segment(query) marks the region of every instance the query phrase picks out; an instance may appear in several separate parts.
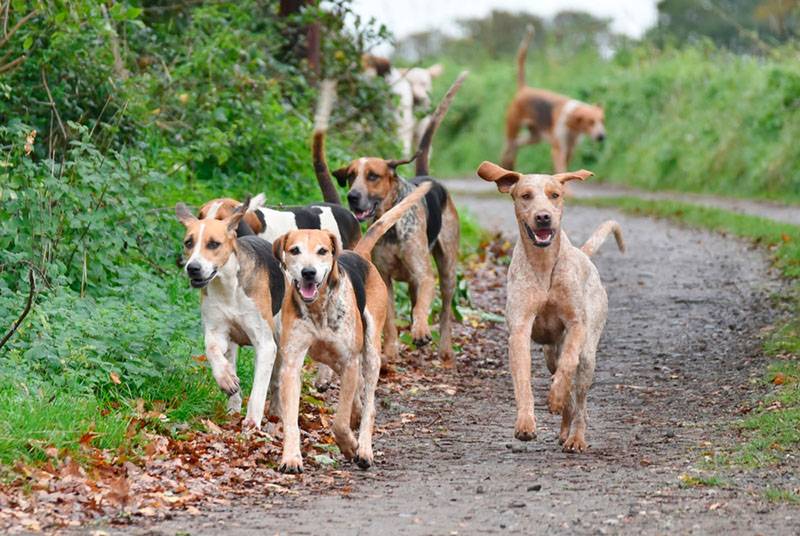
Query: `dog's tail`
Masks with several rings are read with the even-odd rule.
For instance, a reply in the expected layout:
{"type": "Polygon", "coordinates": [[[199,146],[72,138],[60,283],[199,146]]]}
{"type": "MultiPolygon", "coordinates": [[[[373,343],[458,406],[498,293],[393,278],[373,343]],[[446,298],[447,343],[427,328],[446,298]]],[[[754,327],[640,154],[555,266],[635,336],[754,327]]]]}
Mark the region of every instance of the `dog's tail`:
{"type": "Polygon", "coordinates": [[[324,80],[321,84],[320,95],[315,115],[312,145],[312,152],[314,171],[325,202],[341,205],[339,194],[332,180],[325,155],[324,139],[328,126],[328,122],[336,96],[336,82],[332,80],[324,80]]]}
{"type": "Polygon", "coordinates": [[[518,90],[526,85],[525,66],[527,51],[535,32],[535,28],[533,24],[529,24],[526,29],[526,33],[521,42],[517,54],[517,84],[518,90]]]}
{"type": "Polygon", "coordinates": [[[353,249],[358,254],[367,259],[369,259],[373,248],[377,242],[403,215],[406,211],[423,198],[433,186],[433,181],[425,181],[418,186],[407,196],[385,213],[367,229],[366,233],[362,237],[353,249]]]}
{"type": "Polygon", "coordinates": [[[620,225],[615,220],[608,220],[601,224],[584,244],[580,248],[586,255],[591,257],[602,245],[610,233],[613,233],[619,249],[623,254],[626,250],[620,225]]]}
{"type": "Polygon", "coordinates": [[[417,177],[429,175],[429,158],[431,143],[436,130],[446,114],[455,95],[458,91],[467,75],[469,71],[462,71],[453,83],[439,104],[431,117],[427,127],[420,140],[417,152],[417,157],[415,167],[415,173],[417,177]]]}

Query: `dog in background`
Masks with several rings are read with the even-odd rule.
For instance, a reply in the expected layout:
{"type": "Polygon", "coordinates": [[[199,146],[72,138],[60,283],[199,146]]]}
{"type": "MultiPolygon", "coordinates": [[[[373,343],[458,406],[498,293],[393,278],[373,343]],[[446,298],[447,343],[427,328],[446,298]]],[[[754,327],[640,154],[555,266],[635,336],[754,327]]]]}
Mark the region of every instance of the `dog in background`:
{"type": "Polygon", "coordinates": [[[599,142],[605,140],[604,112],[601,107],[589,104],[552,92],[527,86],[525,79],[525,63],[528,47],[533,35],[533,26],[529,26],[527,35],[522,39],[517,56],[517,91],[507,110],[504,151],[501,157],[501,165],[507,169],[514,169],[517,152],[521,146],[538,143],[544,139],[550,143],[553,165],[556,173],[565,173],[575,147],[582,136],[586,135],[599,142]],[[521,129],[525,131],[522,135],[518,134],[521,129]]]}
{"type": "Polygon", "coordinates": [[[574,247],[561,227],[565,184],[571,180],[586,180],[592,173],[584,170],[553,175],[521,174],[484,161],[476,172],[482,179],[495,183],[499,191],[511,195],[519,228],[519,237],[514,248],[508,272],[506,315],[509,333],[509,357],[517,408],[515,438],[526,442],[537,436],[531,385],[531,340],[543,345],[546,363],[553,377],[548,399],[548,410],[562,416],[559,440],[566,452],[581,452],[589,448],[585,436],[587,424],[587,393],[593,381],[596,351],[607,317],[607,296],[597,269],[589,258],[602,245],[609,233],[613,233],[620,251],[625,251],[621,230],[616,222],[608,221],[600,225],[581,248],[574,247]]]}
{"type": "Polygon", "coordinates": [[[298,421],[302,364],[306,354],[335,370],[340,376],[340,389],[338,406],[332,427],[333,434],[342,454],[365,470],[373,464],[372,436],[375,417],[375,394],[381,363],[381,334],[391,299],[377,269],[370,261],[371,250],[380,237],[389,229],[430,190],[432,183],[426,181],[372,224],[353,251],[342,250],[340,241],[329,231],[303,230],[292,231],[278,238],[273,245],[273,251],[286,274],[290,288],[284,298],[281,317],[281,349],[283,360],[280,375],[281,418],[284,432],[283,454],[279,470],[285,473],[301,473],[303,468],[298,421]],[[354,426],[359,426],[358,439],[352,434],[354,426]]]}
{"type": "MultiPolygon", "coordinates": [[[[270,242],[289,231],[297,229],[318,229],[332,231],[346,248],[352,248],[361,237],[361,230],[358,222],[350,212],[339,205],[327,203],[318,203],[301,206],[274,208],[264,207],[266,196],[262,193],[251,198],[244,216],[237,230],[239,236],[254,234],[270,242]]],[[[222,198],[209,201],[202,206],[198,214],[199,219],[206,219],[212,211],[217,219],[224,219],[230,217],[240,204],[237,200],[229,198],[222,198]]]]}
{"type": "Polygon", "coordinates": [[[431,103],[432,81],[443,73],[443,67],[439,64],[435,64],[429,67],[396,68],[392,67],[390,61],[386,58],[365,53],[362,57],[362,65],[368,76],[377,76],[382,78],[389,84],[391,91],[400,98],[396,114],[398,125],[398,135],[401,141],[403,154],[410,154],[413,147],[419,143],[430,121],[430,115],[417,119],[416,112],[429,110],[431,103]]]}
{"type": "MultiPolygon", "coordinates": [[[[463,72],[455,81],[435,111],[414,156],[403,160],[387,160],[375,157],[357,158],[348,165],[333,172],[340,186],[350,186],[347,196],[349,207],[359,221],[367,221],[381,216],[403,200],[422,182],[433,181],[431,191],[402,217],[375,246],[372,257],[392,297],[394,280],[408,282],[413,309],[411,334],[416,346],[424,346],[432,340],[428,321],[435,293],[436,279],[430,260],[431,252],[437,265],[441,291],[440,336],[439,355],[445,365],[451,367],[456,364],[452,348],[452,302],[455,290],[460,231],[458,214],[453,201],[446,189],[428,176],[428,161],[432,137],[467,74],[463,72]],[[408,182],[397,174],[397,168],[416,159],[416,177],[408,182]]],[[[325,200],[333,204],[339,201],[324,155],[325,113],[318,114],[313,141],[314,166],[325,200]]],[[[398,337],[395,321],[394,300],[391,301],[384,332],[384,345],[387,362],[398,356],[398,337]]],[[[320,109],[330,108],[333,97],[331,86],[325,85],[320,100],[320,109]]]]}
{"type": "MultiPolygon", "coordinates": [[[[182,202],[176,205],[176,216],[186,229],[183,242],[186,261],[184,268],[192,286],[201,290],[201,314],[203,326],[206,356],[218,385],[228,396],[227,410],[232,413],[239,413],[242,401],[236,367],[238,348],[241,344],[252,346],[255,352],[255,366],[253,383],[243,427],[256,429],[260,427],[277,357],[278,316],[284,298],[285,286],[284,276],[268,242],[256,236],[237,237],[237,229],[249,204],[247,200],[225,218],[217,219],[214,209],[206,214],[207,219],[197,219],[182,202]]],[[[271,404],[271,411],[278,410],[271,404]]]]}

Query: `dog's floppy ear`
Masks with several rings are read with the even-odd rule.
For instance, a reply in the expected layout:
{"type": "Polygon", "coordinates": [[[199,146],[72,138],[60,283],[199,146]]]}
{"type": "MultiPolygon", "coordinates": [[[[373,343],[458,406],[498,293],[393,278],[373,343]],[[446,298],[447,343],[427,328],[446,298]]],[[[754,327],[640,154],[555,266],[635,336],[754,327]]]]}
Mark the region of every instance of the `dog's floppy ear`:
{"type": "Polygon", "coordinates": [[[350,180],[351,174],[349,170],[349,166],[346,166],[333,171],[333,175],[337,180],[339,186],[343,187],[347,186],[350,180]]]}
{"type": "Polygon", "coordinates": [[[285,242],[289,233],[286,233],[276,238],[272,245],[272,251],[274,256],[278,261],[281,267],[285,269],[284,254],[283,256],[285,242]]]}
{"type": "Polygon", "coordinates": [[[336,286],[339,280],[338,259],[342,248],[338,238],[332,232],[328,231],[328,235],[330,242],[333,261],[329,278],[329,282],[331,286],[336,286]]]}
{"type": "Polygon", "coordinates": [[[478,176],[487,181],[495,183],[499,191],[503,193],[508,193],[515,184],[522,178],[520,173],[508,170],[498,165],[485,160],[480,166],[477,171],[478,176]]]}
{"type": "Polygon", "coordinates": [[[557,180],[563,184],[569,181],[574,180],[579,180],[583,181],[594,175],[593,173],[587,170],[582,169],[574,172],[570,172],[560,173],[552,176],[557,180]]]}
{"type": "Polygon", "coordinates": [[[198,219],[192,214],[184,203],[177,203],[175,209],[177,219],[185,226],[187,226],[198,219]]]}
{"type": "Polygon", "coordinates": [[[438,63],[431,66],[427,69],[429,74],[432,78],[436,78],[442,74],[443,74],[444,69],[442,65],[438,63]]]}
{"type": "Polygon", "coordinates": [[[250,196],[247,196],[244,201],[244,202],[239,205],[229,217],[224,220],[226,222],[227,230],[235,233],[238,227],[240,222],[247,211],[249,207],[250,201],[250,196]]]}

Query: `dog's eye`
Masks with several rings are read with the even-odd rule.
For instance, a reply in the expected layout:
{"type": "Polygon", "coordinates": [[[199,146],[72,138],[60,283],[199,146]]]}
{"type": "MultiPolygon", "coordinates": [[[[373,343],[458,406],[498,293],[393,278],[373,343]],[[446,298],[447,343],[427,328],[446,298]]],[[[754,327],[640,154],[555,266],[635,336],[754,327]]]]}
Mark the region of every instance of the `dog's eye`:
{"type": "Polygon", "coordinates": [[[327,255],[328,251],[326,248],[322,247],[318,249],[317,253],[319,256],[323,256],[327,255]]]}
{"type": "Polygon", "coordinates": [[[556,199],[560,197],[559,193],[555,192],[553,192],[550,197],[553,199],[556,199]]]}
{"type": "Polygon", "coordinates": [[[293,246],[289,251],[290,254],[293,255],[299,255],[300,253],[300,248],[296,246],[293,246]]]}
{"type": "Polygon", "coordinates": [[[532,199],[532,194],[528,192],[525,192],[525,193],[521,195],[521,198],[525,200],[529,200],[532,199]]]}
{"type": "Polygon", "coordinates": [[[379,179],[380,177],[379,175],[373,172],[369,172],[367,176],[367,179],[370,181],[375,181],[379,179]]]}
{"type": "Polygon", "coordinates": [[[187,248],[188,249],[193,247],[194,243],[192,238],[190,238],[186,240],[185,239],[184,244],[185,248],[187,248]]]}
{"type": "Polygon", "coordinates": [[[210,240],[207,244],[207,248],[211,250],[214,250],[218,248],[221,244],[218,242],[214,240],[210,240]]]}

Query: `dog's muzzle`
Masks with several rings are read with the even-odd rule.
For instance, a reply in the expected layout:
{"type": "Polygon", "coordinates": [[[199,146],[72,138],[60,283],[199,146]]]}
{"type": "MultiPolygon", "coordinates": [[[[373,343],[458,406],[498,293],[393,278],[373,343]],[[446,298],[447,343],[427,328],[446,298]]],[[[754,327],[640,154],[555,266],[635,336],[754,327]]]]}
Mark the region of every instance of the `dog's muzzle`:
{"type": "Polygon", "coordinates": [[[359,222],[364,222],[374,217],[378,202],[370,200],[368,196],[362,194],[356,191],[350,191],[347,196],[349,208],[359,222]]]}
{"type": "Polygon", "coordinates": [[[317,281],[317,271],[313,268],[303,268],[301,271],[301,280],[294,279],[294,285],[304,302],[310,303],[316,300],[321,283],[317,281]]]}
{"type": "Polygon", "coordinates": [[[203,288],[209,284],[216,276],[218,272],[215,268],[210,275],[206,277],[203,277],[203,273],[202,266],[193,262],[186,265],[185,270],[190,280],[190,283],[193,288],[203,288]]]}

